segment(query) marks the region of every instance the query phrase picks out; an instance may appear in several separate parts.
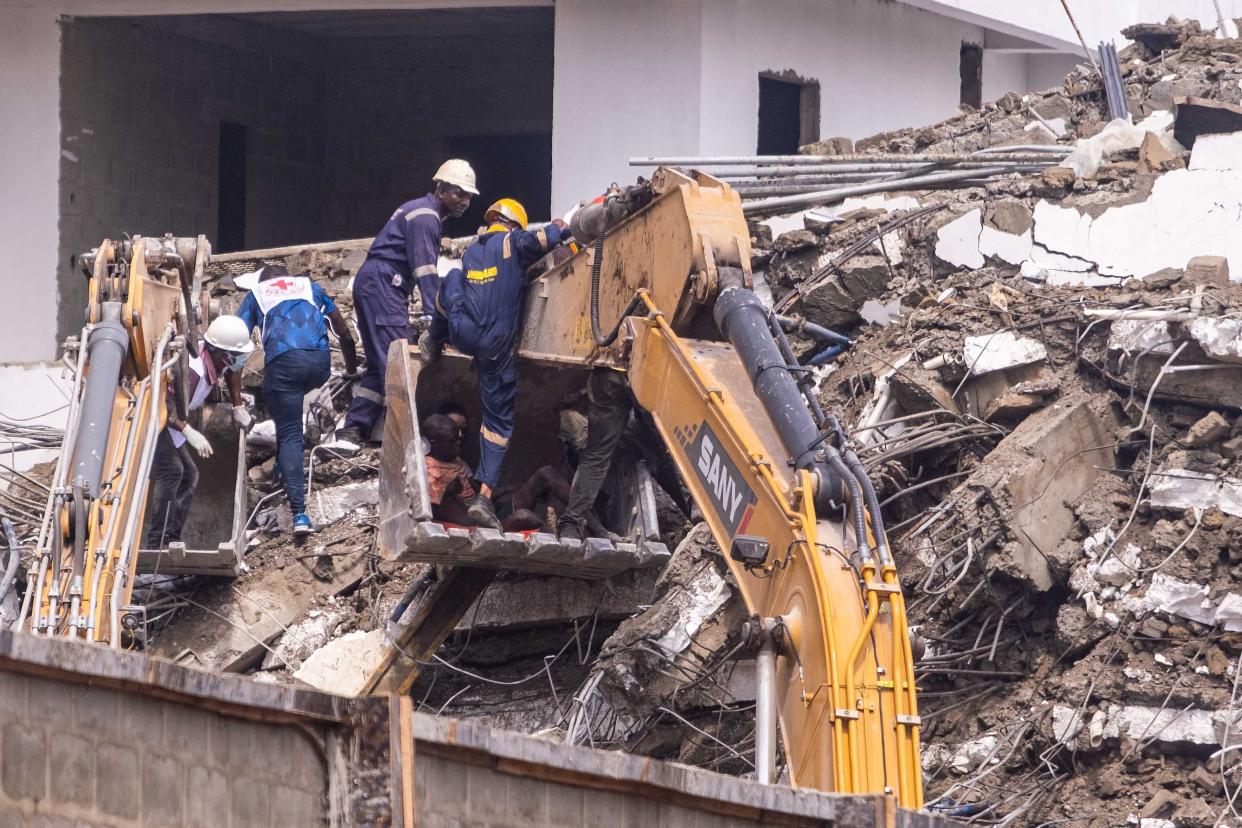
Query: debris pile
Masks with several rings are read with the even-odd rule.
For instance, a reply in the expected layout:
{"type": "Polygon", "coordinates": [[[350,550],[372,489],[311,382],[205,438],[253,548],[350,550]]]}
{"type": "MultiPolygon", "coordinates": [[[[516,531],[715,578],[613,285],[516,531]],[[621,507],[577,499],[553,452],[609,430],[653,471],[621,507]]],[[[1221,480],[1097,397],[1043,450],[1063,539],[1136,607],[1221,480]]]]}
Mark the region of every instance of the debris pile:
{"type": "MultiPolygon", "coordinates": [[[[1242,69],[1242,40],[1218,40],[1189,23],[1127,29],[1135,43],[1119,56],[1132,121],[1108,121],[1103,85],[1090,67],[1079,68],[1056,90],[1003,99],[937,125],[803,148],[808,154],[964,154],[1004,146],[1059,146],[1047,165],[956,181],[953,188],[875,193],[783,215],[751,214],[753,265],[775,309],[853,338],[841,355],[791,334],[816,372],[822,406],[839,417],[878,488],[922,653],[917,662],[929,804],[968,823],[1016,825],[1228,825],[1242,780],[1235,745],[1242,715],[1234,691],[1242,649],[1242,290],[1242,69]]],[[[514,573],[495,579],[423,671],[410,692],[423,710],[745,774],[753,757],[753,667],[740,642],[745,609],[705,528],[676,520],[661,528],[675,555],[663,574],[638,570],[601,582],[514,573]]],[[[352,692],[353,658],[370,659],[400,601],[416,603],[437,577],[434,567],[383,564],[375,554],[377,452],[368,448],[351,458],[315,449],[311,502],[328,527],[302,548],[275,534],[284,513],[262,490],[252,493],[250,571],[231,584],[177,581],[155,647],[204,666],[352,692]]],[[[309,268],[349,313],[347,282],[365,253],[365,241],[221,259],[212,293],[228,301],[230,276],[277,259],[295,271],[309,268]]]]}
{"type": "Polygon", "coordinates": [[[888,133],[842,148],[839,142],[806,148],[814,152],[972,152],[1000,145],[1059,142],[1071,150],[1062,162],[1036,173],[1013,173],[959,189],[877,195],[752,221],[753,241],[777,310],[852,336],[855,345],[819,374],[821,404],[840,416],[878,487],[923,655],[918,661],[928,802],[931,807],[980,824],[1235,824],[1234,799],[1242,780],[1234,745],[1242,716],[1234,690],[1242,647],[1242,552],[1242,397],[1242,328],[1235,320],[1242,298],[1242,173],[1242,40],[1216,40],[1190,23],[1130,29],[1137,43],[1120,55],[1132,120],[1107,121],[1101,84],[1088,66],[1073,72],[1059,90],[1005,99],[935,126],[888,133]]]}

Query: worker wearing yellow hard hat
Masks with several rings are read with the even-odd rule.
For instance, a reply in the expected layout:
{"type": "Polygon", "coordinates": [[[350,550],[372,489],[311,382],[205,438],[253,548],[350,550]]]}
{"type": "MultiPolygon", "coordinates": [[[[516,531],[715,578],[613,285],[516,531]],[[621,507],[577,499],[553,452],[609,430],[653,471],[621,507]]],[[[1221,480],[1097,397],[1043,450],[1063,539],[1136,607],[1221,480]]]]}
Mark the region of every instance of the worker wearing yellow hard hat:
{"type": "Polygon", "coordinates": [[[492,204],[484,214],[485,221],[489,223],[486,232],[492,232],[505,231],[513,229],[526,229],[528,222],[526,210],[519,202],[510,198],[501,198],[492,204]]]}
{"type": "Polygon", "coordinates": [[[516,391],[516,346],[526,269],[569,235],[564,223],[558,220],[534,230],[528,230],[528,214],[520,203],[507,197],[495,201],[484,214],[487,225],[463,255],[461,268],[451,271],[442,284],[433,321],[419,343],[424,359],[434,362],[446,341],[463,353],[476,358],[484,420],[480,433],[480,460],[475,475],[480,491],[468,509],[469,519],[478,526],[501,527],[490,496],[498,481],[513,428],[516,391]]]}

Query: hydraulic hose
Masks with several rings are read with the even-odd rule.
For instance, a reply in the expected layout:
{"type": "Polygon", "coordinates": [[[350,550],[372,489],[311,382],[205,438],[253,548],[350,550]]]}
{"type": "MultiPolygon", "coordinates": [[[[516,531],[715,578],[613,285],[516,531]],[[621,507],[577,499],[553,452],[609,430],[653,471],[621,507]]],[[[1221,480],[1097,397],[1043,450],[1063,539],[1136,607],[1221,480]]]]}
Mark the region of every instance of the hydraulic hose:
{"type": "Polygon", "coordinates": [[[591,272],[590,316],[593,337],[597,346],[606,347],[615,342],[626,317],[630,316],[638,307],[641,301],[637,293],[622,312],[615,326],[606,335],[602,332],[600,322],[600,285],[606,221],[601,217],[596,230],[593,248],[594,254],[591,272]]]}
{"type": "Polygon", "coordinates": [[[874,486],[856,453],[852,450],[846,450],[844,457],[846,463],[862,489],[876,540],[877,544],[877,552],[882,565],[892,564],[892,560],[886,537],[884,524],[879,501],[874,486]]]}
{"type": "Polygon", "coordinates": [[[822,447],[829,465],[841,478],[849,494],[850,506],[860,557],[865,562],[871,559],[871,547],[867,540],[866,519],[864,511],[865,497],[864,488],[849,468],[839,452],[832,446],[826,444],[822,447]]]}
{"type": "Polygon", "coordinates": [[[746,369],[756,396],[762,404],[785,449],[789,452],[794,468],[809,470],[817,479],[816,504],[824,507],[841,500],[843,479],[839,471],[820,456],[821,433],[805,399],[804,391],[794,379],[769,321],[768,312],[754,293],[742,285],[741,272],[733,268],[720,267],[720,287],[713,314],[718,327],[735,350],[746,369]]]}
{"type": "Polygon", "coordinates": [[[829,342],[847,346],[852,344],[852,340],[848,337],[814,323],[806,321],[800,321],[791,317],[777,314],[776,318],[784,331],[792,333],[799,333],[821,342],[829,342]]]}

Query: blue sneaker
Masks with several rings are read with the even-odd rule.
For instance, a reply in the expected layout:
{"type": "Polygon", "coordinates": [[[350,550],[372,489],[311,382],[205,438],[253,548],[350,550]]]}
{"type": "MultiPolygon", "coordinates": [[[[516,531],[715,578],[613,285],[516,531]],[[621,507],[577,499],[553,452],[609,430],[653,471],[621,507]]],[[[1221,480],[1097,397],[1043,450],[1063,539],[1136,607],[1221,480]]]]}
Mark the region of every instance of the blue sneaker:
{"type": "Polygon", "coordinates": [[[295,536],[303,536],[311,534],[315,531],[312,521],[306,513],[298,513],[293,516],[293,532],[295,536]]]}

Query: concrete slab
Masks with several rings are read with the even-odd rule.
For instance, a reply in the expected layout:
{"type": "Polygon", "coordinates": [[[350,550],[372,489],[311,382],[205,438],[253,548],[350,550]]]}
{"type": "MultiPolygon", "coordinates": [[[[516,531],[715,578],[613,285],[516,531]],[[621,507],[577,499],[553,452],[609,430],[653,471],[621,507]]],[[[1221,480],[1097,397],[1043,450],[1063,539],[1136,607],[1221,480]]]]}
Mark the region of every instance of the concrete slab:
{"type": "Polygon", "coordinates": [[[333,581],[323,583],[312,576],[308,568],[294,564],[281,569],[274,568],[254,577],[219,586],[227,600],[222,600],[213,612],[195,609],[193,619],[178,625],[156,641],[152,648],[153,653],[183,664],[222,673],[244,671],[258,662],[268,650],[268,644],[305,613],[317,596],[337,594],[356,582],[366,571],[367,553],[363,550],[353,557],[336,557],[333,581]]]}

